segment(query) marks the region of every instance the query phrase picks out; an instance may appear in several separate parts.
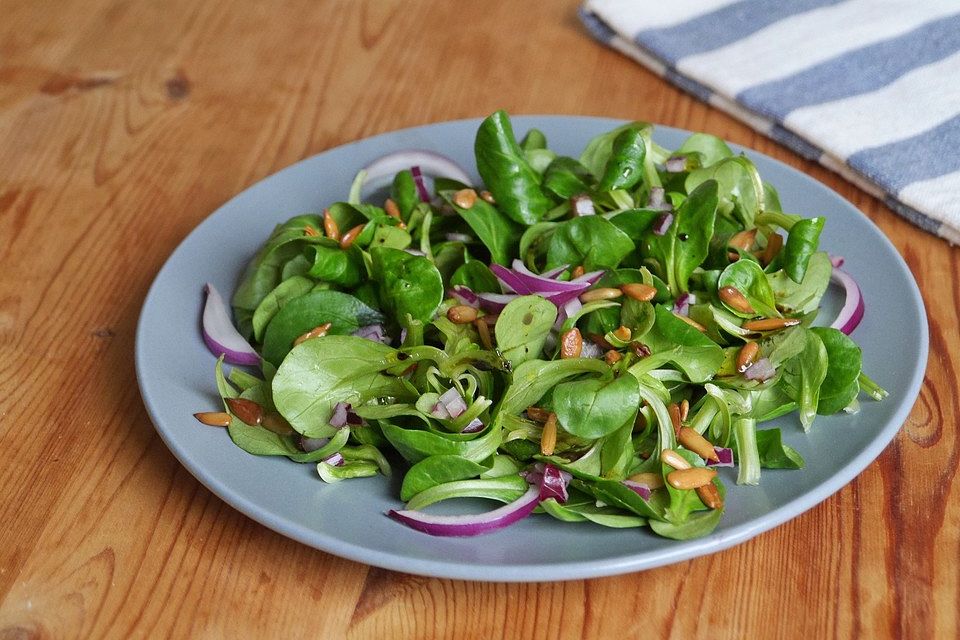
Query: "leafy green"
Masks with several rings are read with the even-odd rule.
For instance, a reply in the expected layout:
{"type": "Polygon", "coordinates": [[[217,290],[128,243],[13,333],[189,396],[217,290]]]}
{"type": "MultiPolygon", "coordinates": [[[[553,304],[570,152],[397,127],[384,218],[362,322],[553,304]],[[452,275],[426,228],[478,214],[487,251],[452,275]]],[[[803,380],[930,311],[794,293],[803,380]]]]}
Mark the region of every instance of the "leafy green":
{"type": "Polygon", "coordinates": [[[440,196],[456,210],[490,252],[492,261],[499,264],[505,265],[509,264],[516,252],[521,237],[521,228],[492,205],[481,199],[477,199],[469,209],[462,208],[455,204],[453,197],[455,192],[443,191],[440,196]]]}
{"type": "Polygon", "coordinates": [[[266,360],[278,366],[293,347],[295,339],[322,324],[331,323],[328,334],[349,334],[364,326],[383,322],[383,315],[349,294],[331,290],[318,290],[288,300],[268,324],[264,333],[262,355],[266,360]]]}
{"type": "Polygon", "coordinates": [[[254,312],[252,319],[253,335],[260,342],[263,338],[263,334],[267,325],[279,311],[282,306],[292,299],[308,293],[314,286],[315,282],[309,278],[301,276],[294,276],[276,286],[260,303],[254,312]]]}
{"type": "Polygon", "coordinates": [[[369,399],[383,396],[404,397],[409,393],[399,378],[383,373],[401,362],[395,350],[378,342],[351,336],[330,335],[305,341],[290,351],[279,367],[272,383],[273,400],[279,412],[299,432],[309,437],[327,437],[331,432],[329,421],[334,407],[339,401],[358,405],[369,399]]]}
{"type": "Polygon", "coordinates": [[[553,392],[553,408],[557,415],[559,424],[569,433],[584,438],[599,438],[610,434],[629,421],[631,426],[640,402],[639,385],[637,379],[629,374],[611,379],[595,378],[557,384],[553,392]]]}
{"type": "Polygon", "coordinates": [[[391,190],[391,196],[400,211],[402,219],[408,220],[415,207],[420,200],[414,179],[411,171],[405,169],[396,174],[392,183],[391,190]]]}
{"type": "Polygon", "coordinates": [[[475,142],[475,152],[478,172],[497,202],[497,208],[513,221],[528,225],[539,221],[552,207],[551,201],[541,192],[539,175],[529,164],[515,139],[509,117],[505,111],[497,111],[482,122],[478,130],[475,142]]]}
{"type": "Polygon", "coordinates": [[[578,161],[569,157],[557,156],[546,169],[543,176],[543,188],[562,199],[566,199],[576,195],[590,192],[595,181],[593,175],[578,161]]]}
{"type": "Polygon", "coordinates": [[[444,292],[443,280],[438,270],[429,259],[392,248],[376,247],[370,253],[372,259],[371,276],[378,282],[380,297],[393,317],[400,319],[410,318],[425,322],[430,320],[443,300],[444,292]]]}
{"type": "Polygon", "coordinates": [[[404,477],[400,493],[400,499],[407,502],[415,495],[432,487],[448,482],[470,478],[478,476],[486,470],[484,466],[476,462],[454,455],[436,455],[427,458],[412,466],[404,477]]]}
{"type": "Polygon", "coordinates": [[[527,361],[540,357],[545,342],[557,317],[557,307],[542,297],[530,295],[517,298],[510,302],[499,315],[495,328],[496,342],[503,356],[515,366],[527,361]]]}
{"type": "Polygon", "coordinates": [[[466,262],[455,271],[450,279],[451,286],[459,285],[468,287],[476,293],[487,292],[500,293],[500,286],[498,280],[487,265],[477,260],[471,260],[466,262]]]}
{"type": "Polygon", "coordinates": [[[719,278],[718,287],[732,287],[738,290],[747,300],[754,309],[755,313],[746,313],[724,303],[725,307],[732,313],[742,317],[752,317],[758,315],[770,317],[779,317],[780,313],[776,310],[776,300],[767,276],[756,262],[742,259],[732,263],[724,269],[719,278]]]}
{"type": "Polygon", "coordinates": [[[640,130],[633,128],[628,128],[617,135],[611,146],[611,152],[605,166],[603,174],[597,186],[598,191],[609,191],[615,189],[632,189],[643,177],[643,172],[646,153],[646,142],[640,130]]]}
{"type": "Polygon", "coordinates": [[[798,402],[800,420],[804,430],[809,430],[813,422],[817,412],[819,402],[820,388],[826,376],[828,368],[828,353],[823,341],[818,334],[811,331],[804,331],[805,345],[802,352],[786,362],[785,368],[784,379],[788,385],[787,389],[792,398],[798,402]]]}
{"type": "Polygon", "coordinates": [[[755,433],[760,465],[765,468],[778,469],[802,469],[805,465],[804,460],[797,451],[782,442],[780,428],[757,430],[755,433]]]}
{"type": "Polygon", "coordinates": [[[809,330],[820,338],[826,350],[828,367],[821,385],[817,407],[817,413],[826,415],[836,413],[847,407],[858,396],[860,388],[859,379],[862,363],[862,353],[860,347],[847,336],[837,329],[817,327],[809,330]]]}
{"type": "Polygon", "coordinates": [[[818,247],[819,237],[824,225],[825,219],[821,217],[801,219],[790,228],[787,240],[782,252],[783,270],[794,282],[799,283],[803,281],[810,260],[818,247]]]}
{"type": "Polygon", "coordinates": [[[692,273],[708,255],[710,242],[713,232],[718,200],[718,186],[716,181],[708,180],[698,186],[684,201],[677,211],[674,221],[663,235],[649,234],[648,239],[649,253],[660,265],[661,273],[673,295],[688,291],[688,281],[692,273]]]}
{"type": "Polygon", "coordinates": [[[635,249],[634,244],[627,235],[613,224],[600,216],[587,216],[570,219],[557,225],[554,229],[547,248],[547,269],[564,265],[579,265],[588,271],[614,268],[624,257],[635,249]]]}

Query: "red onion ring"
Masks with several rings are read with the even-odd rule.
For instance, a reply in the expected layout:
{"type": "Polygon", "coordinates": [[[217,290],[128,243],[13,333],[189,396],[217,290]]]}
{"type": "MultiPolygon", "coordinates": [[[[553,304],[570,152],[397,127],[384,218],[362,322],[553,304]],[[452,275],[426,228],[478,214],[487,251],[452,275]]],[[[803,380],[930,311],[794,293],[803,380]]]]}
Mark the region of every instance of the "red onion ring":
{"type": "Polygon", "coordinates": [[[417,165],[411,166],[411,171],[419,197],[422,202],[430,202],[430,198],[429,191],[426,186],[420,167],[417,165]]]}
{"type": "Polygon", "coordinates": [[[250,344],[241,336],[234,326],[229,313],[223,299],[215,287],[210,283],[205,283],[206,297],[202,315],[202,335],[205,343],[211,352],[218,357],[223,356],[226,362],[239,365],[260,365],[260,357],[250,344]]]}
{"type": "Polygon", "coordinates": [[[523,496],[507,505],[483,514],[449,516],[428,514],[420,511],[410,510],[390,510],[387,515],[396,520],[412,528],[430,535],[463,537],[480,535],[492,532],[519,521],[531,513],[539,503],[540,495],[540,488],[532,484],[523,496]]]}
{"type": "MultiPolygon", "coordinates": [[[[435,152],[423,149],[406,149],[390,153],[380,157],[369,164],[362,170],[366,172],[365,184],[383,177],[393,178],[398,172],[409,169],[416,174],[422,171],[429,175],[447,177],[469,185],[471,180],[467,172],[458,164],[446,156],[435,152]]],[[[429,202],[429,195],[424,199],[429,202]]],[[[422,200],[424,194],[420,193],[422,200]]]]}
{"type": "Polygon", "coordinates": [[[833,268],[831,275],[831,282],[843,287],[845,295],[845,302],[836,319],[829,327],[838,329],[847,335],[851,334],[863,319],[865,312],[865,306],[862,293],[858,285],[852,276],[839,268],[833,268]]]}

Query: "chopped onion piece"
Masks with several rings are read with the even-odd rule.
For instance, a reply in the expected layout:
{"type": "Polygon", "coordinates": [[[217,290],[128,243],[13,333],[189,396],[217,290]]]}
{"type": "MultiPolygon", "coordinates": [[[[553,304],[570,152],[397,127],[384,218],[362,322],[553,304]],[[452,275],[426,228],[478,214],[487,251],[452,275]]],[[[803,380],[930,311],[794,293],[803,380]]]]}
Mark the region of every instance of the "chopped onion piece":
{"type": "Polygon", "coordinates": [[[653,233],[658,236],[662,236],[666,234],[672,224],[674,217],[672,213],[663,213],[654,221],[653,228],[653,233]]]}
{"type": "Polygon", "coordinates": [[[239,333],[233,324],[223,299],[215,287],[210,283],[205,283],[206,297],[202,315],[202,335],[205,343],[211,352],[218,357],[223,356],[225,361],[231,364],[244,365],[260,365],[260,357],[252,347],[239,333]]]}
{"type": "Polygon", "coordinates": [[[762,382],[772,378],[776,373],[776,369],[767,358],[760,358],[744,371],[744,376],[748,379],[762,382]]]}
{"type": "Polygon", "coordinates": [[[467,405],[455,387],[451,387],[440,396],[437,403],[443,405],[450,418],[456,418],[463,414],[467,409],[467,405]]]}
{"type": "Polygon", "coordinates": [[[675,301],[673,309],[674,313],[684,316],[689,316],[689,309],[691,304],[696,304],[697,300],[695,294],[689,293],[682,293],[675,301]]]}
{"type": "Polygon", "coordinates": [[[665,163],[665,168],[668,173],[679,173],[686,170],[687,160],[684,156],[674,156],[667,159],[665,163]]]}
{"type": "Polygon", "coordinates": [[[583,305],[577,296],[564,305],[560,306],[557,320],[554,326],[555,329],[559,330],[563,323],[569,318],[580,312],[583,306],[583,305]]]}
{"type": "Polygon", "coordinates": [[[585,358],[601,358],[604,356],[604,352],[602,348],[590,340],[583,341],[581,350],[580,357],[585,358]]]}
{"type": "Polygon", "coordinates": [[[440,419],[449,419],[450,417],[449,413],[446,409],[445,405],[441,402],[437,402],[431,407],[430,414],[434,417],[440,419]]]}
{"type": "Polygon", "coordinates": [[[584,194],[575,196],[570,199],[572,209],[574,216],[588,216],[595,215],[594,203],[590,197],[584,194]]]}
{"type": "Polygon", "coordinates": [[[718,461],[708,460],[706,462],[707,466],[720,467],[735,467],[733,451],[731,448],[717,447],[715,445],[714,450],[718,457],[718,461]]]}
{"type": "MultiPolygon", "coordinates": [[[[665,199],[665,190],[661,187],[653,187],[650,192],[646,208],[668,212],[673,210],[672,204],[665,199]]],[[[672,221],[672,216],[670,216],[670,220],[672,221]]],[[[657,235],[663,235],[661,232],[657,235]]]]}
{"type": "Polygon", "coordinates": [[[490,533],[514,523],[529,515],[536,507],[539,502],[540,487],[531,485],[524,495],[512,503],[486,513],[474,515],[459,515],[453,516],[435,515],[413,510],[389,510],[389,516],[410,527],[430,535],[466,537],[490,533]]]}
{"type": "Polygon", "coordinates": [[[391,341],[390,337],[385,333],[384,327],[380,324],[373,324],[361,327],[352,333],[353,336],[367,339],[385,344],[389,344],[391,341]]]}
{"type": "Polygon", "coordinates": [[[865,306],[861,290],[852,276],[838,268],[834,268],[831,275],[831,282],[844,287],[845,301],[836,319],[830,326],[848,335],[852,333],[862,320],[865,312],[865,306]]]}
{"type": "Polygon", "coordinates": [[[346,462],[342,454],[338,452],[336,452],[321,461],[331,466],[341,466],[346,462]]]}
{"type": "Polygon", "coordinates": [[[645,484],[636,482],[629,480],[623,480],[622,484],[629,488],[639,495],[643,500],[649,500],[651,496],[652,492],[651,488],[645,484]]]}
{"type": "Polygon", "coordinates": [[[478,418],[473,418],[461,431],[461,433],[475,433],[481,431],[484,427],[483,422],[478,418]]]}
{"type": "Polygon", "coordinates": [[[333,409],[333,412],[329,421],[330,425],[337,428],[341,428],[347,425],[348,416],[348,412],[351,408],[350,404],[342,402],[337,402],[333,409]]]}
{"type": "Polygon", "coordinates": [[[446,234],[444,236],[447,241],[454,242],[469,243],[473,241],[473,237],[467,234],[461,233],[455,233],[451,232],[446,234]]]}

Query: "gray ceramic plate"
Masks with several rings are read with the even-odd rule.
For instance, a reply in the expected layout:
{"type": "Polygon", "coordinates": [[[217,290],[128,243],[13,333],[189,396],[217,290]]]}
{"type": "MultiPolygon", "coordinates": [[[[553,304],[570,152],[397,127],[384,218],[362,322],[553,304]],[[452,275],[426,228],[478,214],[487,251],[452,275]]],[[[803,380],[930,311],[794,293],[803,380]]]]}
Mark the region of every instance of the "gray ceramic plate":
{"type": "MultiPolygon", "coordinates": [[[[224,430],[201,427],[191,414],[219,406],[213,376],[214,359],[202,343],[198,324],[203,282],[211,281],[226,295],[233,290],[244,266],[276,223],[298,213],[319,211],[325,204],[345,198],[355,171],[384,153],[405,148],[425,148],[442,152],[473,171],[473,141],[478,119],[419,127],[385,134],[333,149],[295,164],[242,192],[201,223],[178,247],[160,271],[146,299],[139,322],[136,344],[136,368],[143,400],[162,439],[185,467],[215,494],[251,518],[287,536],[329,553],[389,569],[441,577],[494,581],[542,581],[581,578],[630,572],[681,561],[734,546],[801,514],[845,485],[878,456],[902,425],[919,391],[927,358],[928,330],[922,301],[909,269],[891,244],[867,218],[831,190],[786,165],[748,150],[764,178],[778,188],[785,210],[827,216],[821,247],[846,257],[846,267],[861,283],[868,312],[853,336],[864,349],[864,368],[891,393],[882,403],[865,399],[860,414],[818,418],[811,433],[805,435],[794,417],[781,418],[786,441],[804,456],[808,466],[802,471],[764,471],[760,487],[737,487],[732,469],[722,469],[729,490],[726,516],[713,534],[697,540],[678,542],[659,538],[643,530],[616,530],[586,523],[569,525],[540,514],[496,533],[471,539],[442,539],[419,533],[388,519],[383,512],[399,506],[396,481],[374,478],[327,485],[318,479],[313,465],[299,465],[284,459],[251,456],[233,445],[224,430]]],[[[542,128],[555,151],[576,156],[590,138],[621,123],[610,119],[561,116],[514,117],[517,135],[534,126],[542,128]]],[[[688,133],[659,127],[655,138],[669,148],[676,148],[688,133]]],[[[834,318],[839,300],[827,298],[821,318],[834,318]]]]}

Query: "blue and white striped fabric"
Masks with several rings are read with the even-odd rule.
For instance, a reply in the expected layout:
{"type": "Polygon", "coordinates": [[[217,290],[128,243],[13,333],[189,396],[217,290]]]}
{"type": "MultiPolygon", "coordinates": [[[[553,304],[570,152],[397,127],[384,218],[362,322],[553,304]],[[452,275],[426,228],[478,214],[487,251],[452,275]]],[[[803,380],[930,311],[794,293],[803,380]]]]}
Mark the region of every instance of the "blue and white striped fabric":
{"type": "Polygon", "coordinates": [[[748,125],[835,171],[877,197],[913,223],[954,243],[960,243],[960,0],[672,0],[665,2],[630,0],[587,0],[579,14],[593,35],[701,99],[745,121],[748,125]]]}

